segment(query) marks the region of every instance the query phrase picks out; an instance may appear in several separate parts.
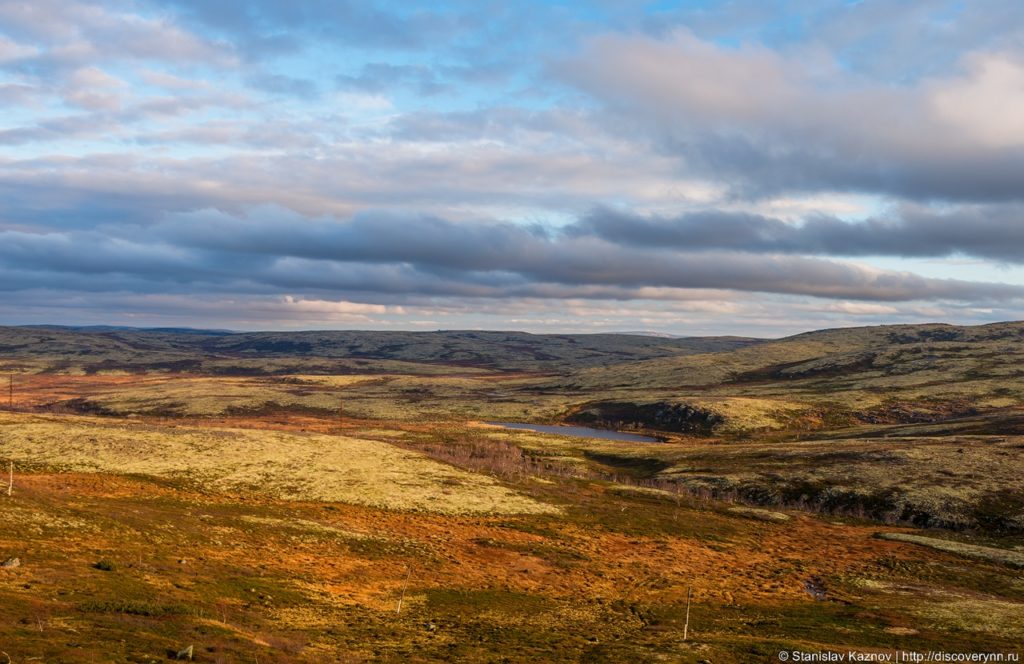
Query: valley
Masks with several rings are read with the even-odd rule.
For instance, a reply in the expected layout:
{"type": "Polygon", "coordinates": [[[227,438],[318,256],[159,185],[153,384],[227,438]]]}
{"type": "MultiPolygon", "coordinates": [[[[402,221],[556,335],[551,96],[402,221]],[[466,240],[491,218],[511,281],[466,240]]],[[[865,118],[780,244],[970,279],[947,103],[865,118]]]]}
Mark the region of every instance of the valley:
{"type": "Polygon", "coordinates": [[[430,661],[773,661],[780,650],[1013,652],[1024,633],[1024,494],[1019,479],[1024,468],[1024,323],[970,327],[931,325],[824,330],[778,340],[464,332],[410,333],[333,332],[281,333],[0,328],[0,371],[12,378],[0,420],[0,461],[13,465],[12,495],[0,497],[0,561],[18,560],[0,571],[0,648],[12,660],[154,662],[193,644],[195,662],[430,661]],[[654,442],[584,436],[567,426],[620,431],[654,442]],[[493,422],[559,427],[540,431],[502,427],[493,422]]]}

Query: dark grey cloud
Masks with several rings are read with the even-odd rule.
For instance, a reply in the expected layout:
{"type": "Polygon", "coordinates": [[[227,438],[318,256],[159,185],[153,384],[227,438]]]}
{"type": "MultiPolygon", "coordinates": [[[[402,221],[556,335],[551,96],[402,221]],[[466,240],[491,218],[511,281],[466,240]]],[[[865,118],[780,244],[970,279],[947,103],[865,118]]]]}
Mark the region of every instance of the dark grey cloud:
{"type": "Polygon", "coordinates": [[[164,180],[148,181],[130,177],[129,173],[137,165],[134,159],[125,157],[110,157],[104,160],[93,161],[94,178],[82,180],[82,171],[75,169],[71,172],[55,173],[64,161],[59,159],[28,160],[15,162],[0,170],[0,200],[4,201],[0,222],[33,228],[41,232],[63,229],[87,230],[106,225],[145,225],[169,212],[183,212],[209,206],[231,207],[229,202],[211,192],[202,192],[200,188],[164,180]],[[119,179],[113,176],[116,172],[123,173],[119,179]]]}
{"type": "Polygon", "coordinates": [[[820,215],[795,223],[755,214],[712,210],[673,217],[641,216],[605,208],[595,210],[565,230],[573,236],[596,236],[618,244],[641,247],[662,248],[669,247],[694,251],[705,249],[749,252],[843,256],[946,257],[960,255],[1011,263],[1024,263],[1024,205],[963,206],[950,209],[935,209],[905,205],[885,217],[852,222],[820,215]]]}
{"type": "MultiPolygon", "coordinates": [[[[123,274],[127,279],[214,284],[218,290],[247,282],[269,289],[307,288],[321,292],[348,291],[479,297],[535,297],[557,285],[565,297],[636,296],[645,289],[714,289],[886,302],[931,299],[990,301],[1020,297],[1024,288],[1000,284],[924,278],[910,273],[878,270],[819,257],[824,256],[946,256],[958,254],[1019,263],[1024,242],[1020,206],[978,206],[936,210],[905,205],[894,217],[853,223],[817,215],[795,224],[756,214],[712,210],[673,217],[642,216],[599,207],[561,230],[486,220],[457,222],[425,214],[365,212],[346,220],[309,217],[271,206],[252,210],[204,187],[188,190],[173,186],[175,181],[145,183],[129,194],[122,186],[101,195],[95,188],[54,187],[46,180],[9,182],[0,177],[0,190],[11,203],[0,221],[38,228],[35,232],[0,231],[0,266],[59,275],[123,274]],[[61,196],[34,194],[32,186],[61,196]],[[214,205],[234,213],[210,211],[214,205]]],[[[110,168],[124,169],[115,159],[110,168]]]]}
{"type": "MultiPolygon", "coordinates": [[[[245,217],[207,211],[174,217],[132,238],[129,230],[92,249],[84,263],[65,253],[71,243],[65,235],[12,235],[8,250],[0,249],[0,259],[24,266],[47,255],[57,256],[52,269],[64,264],[74,271],[88,271],[101,264],[111,271],[168,274],[260,279],[269,286],[419,292],[455,295],[521,295],[535,285],[554,284],[585,289],[595,287],[637,291],[647,288],[720,289],[882,301],[925,299],[985,300],[1024,296],[1024,288],[1010,285],[924,278],[913,274],[873,269],[830,260],[728,250],[697,250],[633,247],[584,234],[554,235],[540,228],[498,223],[458,223],[434,217],[361,213],[351,220],[307,219],[280,210],[267,209],[245,217]],[[150,259],[119,269],[118,251],[137,252],[136,242],[155,238],[161,240],[150,259]]],[[[85,235],[86,244],[96,241],[95,235],[85,235]]]]}
{"type": "MultiPolygon", "coordinates": [[[[730,195],[736,199],[754,200],[792,193],[841,191],[862,193],[922,201],[941,200],[975,202],[1024,200],[1024,152],[1017,148],[972,149],[961,152],[941,143],[936,143],[920,152],[913,146],[900,153],[898,145],[855,146],[856,137],[842,137],[842,145],[819,142],[809,136],[805,142],[795,136],[780,139],[764,133],[758,136],[745,135],[742,129],[718,132],[711,129],[698,135],[684,135],[671,130],[658,138],[652,149],[677,156],[694,172],[730,183],[730,195]]],[[[922,133],[919,137],[923,143],[927,137],[922,133]]]]}
{"type": "Polygon", "coordinates": [[[142,292],[167,293],[172,284],[221,292],[245,291],[344,294],[353,292],[416,296],[516,298],[527,297],[642,298],[646,289],[716,289],[885,302],[932,300],[1008,301],[1024,297],[1024,287],[922,277],[907,273],[878,270],[828,260],[722,252],[688,253],[627,249],[597,240],[548,239],[504,229],[518,244],[492,262],[485,259],[494,246],[454,224],[432,220],[428,222],[378,223],[349,228],[344,224],[329,235],[253,227],[238,242],[226,243],[192,233],[190,246],[165,242],[142,245],[129,239],[88,233],[34,234],[0,231],[0,268],[16,272],[15,288],[75,287],[97,279],[108,288],[114,275],[120,291],[131,286],[142,292]],[[437,242],[425,251],[421,234],[444,230],[447,243],[437,242]],[[276,241],[274,252],[257,253],[257,248],[276,241]],[[476,258],[464,253],[480,250],[476,258]]]}

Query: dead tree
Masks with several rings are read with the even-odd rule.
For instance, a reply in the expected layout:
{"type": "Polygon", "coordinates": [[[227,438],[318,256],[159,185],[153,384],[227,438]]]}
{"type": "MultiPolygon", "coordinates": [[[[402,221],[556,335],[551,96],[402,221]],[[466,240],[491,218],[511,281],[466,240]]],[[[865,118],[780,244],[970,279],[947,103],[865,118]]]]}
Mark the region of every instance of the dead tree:
{"type": "Polygon", "coordinates": [[[407,567],[407,574],[400,598],[398,602],[396,610],[396,614],[400,614],[404,600],[411,576],[411,567],[407,567]]]}
{"type": "Polygon", "coordinates": [[[688,587],[685,619],[684,626],[683,641],[686,641],[688,636],[688,628],[689,622],[690,610],[692,587],[688,587]]]}

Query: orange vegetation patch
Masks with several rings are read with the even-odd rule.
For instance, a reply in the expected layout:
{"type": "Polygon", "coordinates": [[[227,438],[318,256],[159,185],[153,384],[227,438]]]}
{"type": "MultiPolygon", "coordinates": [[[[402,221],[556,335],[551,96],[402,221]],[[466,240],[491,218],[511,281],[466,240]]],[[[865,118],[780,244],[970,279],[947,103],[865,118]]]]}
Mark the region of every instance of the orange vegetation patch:
{"type": "MultiPolygon", "coordinates": [[[[138,375],[96,375],[80,376],[45,374],[18,374],[14,377],[13,402],[15,408],[32,408],[74,398],[85,397],[104,393],[113,388],[133,385],[154,384],[165,383],[176,378],[158,374],[138,375]]],[[[3,379],[0,383],[3,404],[7,405],[9,383],[3,379]]]]}
{"type": "MultiPolygon", "coordinates": [[[[0,641],[15,644],[19,655],[78,662],[102,660],[104,648],[125,646],[149,654],[194,642],[223,654],[223,661],[244,661],[243,655],[257,654],[260,662],[302,662],[388,659],[367,644],[417,644],[419,649],[478,642],[493,630],[522,630],[528,644],[539,638],[569,639],[557,647],[586,648],[590,633],[668,649],[691,587],[699,643],[715,652],[714,661],[748,661],[722,644],[733,638],[715,621],[757,620],[767,606],[784,612],[805,606],[812,612],[858,600],[829,585],[829,602],[819,603],[805,591],[808,578],[835,579],[876,570],[879,559],[914,561],[933,557],[932,552],[871,537],[875,528],[797,517],[781,525],[719,514],[712,505],[636,502],[604,491],[599,485],[574,483],[578,502],[616,500],[615,513],[658,511],[681,528],[634,534],[573,521],[573,514],[507,517],[409,513],[336,503],[278,501],[268,497],[210,492],[139,478],[77,473],[16,475],[15,493],[0,511],[0,559],[19,556],[22,567],[0,573],[0,641]],[[703,538],[686,534],[695,521],[717,527],[721,537],[703,538]],[[61,645],[94,642],[103,648],[68,651],[61,645]],[[437,624],[450,631],[435,637],[423,627],[437,624]],[[109,573],[92,567],[101,558],[115,567],[109,573]]],[[[913,625],[898,611],[887,617],[873,610],[882,627],[913,625]]],[[[497,644],[460,655],[463,660],[490,661],[497,644]]]]}
{"type": "MultiPolygon", "coordinates": [[[[203,530],[203,510],[229,509],[239,513],[242,533],[234,532],[230,541],[202,543],[192,557],[238,565],[256,560],[286,576],[296,570],[315,571],[316,581],[340,597],[386,595],[401,581],[410,562],[401,554],[361,562],[356,558],[338,556],[336,538],[394,551],[408,550],[412,556],[430,559],[413,566],[417,586],[503,588],[567,598],[580,595],[614,597],[631,588],[646,595],[654,592],[665,601],[692,586],[697,599],[729,604],[738,598],[774,600],[806,598],[801,582],[808,577],[854,572],[883,556],[900,555],[907,547],[871,537],[877,528],[830,524],[802,517],[783,527],[759,526],[721,547],[700,541],[666,536],[633,536],[564,524],[555,539],[507,527],[507,519],[396,512],[343,504],[292,503],[228,494],[200,494],[143,480],[99,474],[27,474],[17,478],[18,498],[40,506],[106,514],[117,520],[118,504],[136,500],[135,514],[171,517],[173,510],[153,506],[166,498],[189,508],[177,516],[181,529],[191,526],[203,530]],[[579,564],[579,574],[566,574],[566,568],[530,549],[547,545],[558,548],[579,564]],[[312,535],[304,541],[290,540],[286,548],[275,532],[312,535]],[[248,511],[279,515],[246,519],[248,511]],[[647,584],[660,579],[656,591],[647,584]]],[[[81,543],[84,549],[95,548],[95,541],[81,543]]],[[[3,548],[8,551],[15,542],[8,538],[3,548]]],[[[146,547],[144,539],[134,545],[146,547]]]]}

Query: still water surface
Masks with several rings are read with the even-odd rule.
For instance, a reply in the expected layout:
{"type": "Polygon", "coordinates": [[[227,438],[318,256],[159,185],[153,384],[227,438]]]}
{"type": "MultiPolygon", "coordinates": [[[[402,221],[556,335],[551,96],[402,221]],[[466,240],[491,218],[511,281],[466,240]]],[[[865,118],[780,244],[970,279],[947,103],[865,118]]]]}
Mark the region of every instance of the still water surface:
{"type": "Polygon", "coordinates": [[[535,431],[537,432],[570,436],[634,442],[654,443],[659,442],[656,438],[629,433],[575,426],[548,425],[524,423],[500,422],[486,422],[489,424],[508,428],[535,431]]]}

